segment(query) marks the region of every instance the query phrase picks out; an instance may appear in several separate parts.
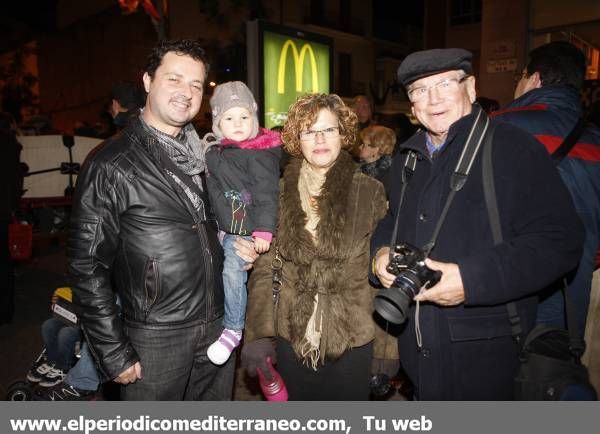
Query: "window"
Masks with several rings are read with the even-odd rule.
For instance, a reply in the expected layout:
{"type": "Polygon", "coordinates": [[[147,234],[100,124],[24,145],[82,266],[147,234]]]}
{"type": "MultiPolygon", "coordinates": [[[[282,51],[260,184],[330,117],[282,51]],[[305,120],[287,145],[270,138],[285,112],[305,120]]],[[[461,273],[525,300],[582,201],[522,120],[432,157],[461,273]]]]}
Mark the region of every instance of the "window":
{"type": "Polygon", "coordinates": [[[352,31],[352,2],[345,0],[340,0],[339,4],[340,16],[340,30],[351,33],[352,31]]]}
{"type": "Polygon", "coordinates": [[[310,13],[309,22],[310,24],[321,25],[325,22],[325,17],[324,2],[321,0],[310,0],[310,13]]]}
{"type": "Polygon", "coordinates": [[[450,17],[450,25],[453,26],[478,23],[481,22],[481,0],[451,0],[450,17]]]}
{"type": "Polygon", "coordinates": [[[350,96],[353,94],[352,87],[352,54],[348,53],[343,53],[341,51],[338,55],[338,86],[337,93],[344,96],[350,96]]]}

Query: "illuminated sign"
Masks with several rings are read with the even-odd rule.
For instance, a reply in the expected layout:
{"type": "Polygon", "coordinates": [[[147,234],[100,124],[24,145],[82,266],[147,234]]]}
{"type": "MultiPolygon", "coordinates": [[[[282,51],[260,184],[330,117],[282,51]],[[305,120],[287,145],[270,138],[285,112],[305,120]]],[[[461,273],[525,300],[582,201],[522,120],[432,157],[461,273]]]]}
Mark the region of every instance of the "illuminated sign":
{"type": "Polygon", "coordinates": [[[331,44],[295,37],[280,33],[265,31],[263,35],[263,76],[265,127],[270,128],[279,125],[283,125],[290,105],[301,95],[307,93],[330,93],[330,56],[331,44]]]}
{"type": "Polygon", "coordinates": [[[288,49],[291,47],[293,56],[294,66],[295,66],[294,70],[296,81],[296,92],[302,92],[302,84],[304,60],[306,53],[310,55],[309,59],[311,68],[312,88],[312,93],[317,93],[319,88],[318,83],[318,78],[316,61],[315,56],[310,44],[306,43],[302,46],[299,55],[295,43],[289,38],[284,44],[280,54],[277,79],[277,92],[280,94],[284,94],[285,78],[285,69],[288,49]]]}

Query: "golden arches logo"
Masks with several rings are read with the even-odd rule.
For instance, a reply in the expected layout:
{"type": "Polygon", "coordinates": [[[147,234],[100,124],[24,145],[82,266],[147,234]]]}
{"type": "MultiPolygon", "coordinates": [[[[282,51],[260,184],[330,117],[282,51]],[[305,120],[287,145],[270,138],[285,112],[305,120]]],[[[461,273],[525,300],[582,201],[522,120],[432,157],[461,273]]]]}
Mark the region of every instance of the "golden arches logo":
{"type": "Polygon", "coordinates": [[[307,53],[308,53],[311,70],[312,82],[312,92],[317,93],[319,88],[318,83],[317,65],[315,56],[311,46],[306,42],[298,53],[296,45],[292,40],[288,39],[283,45],[280,55],[278,69],[278,79],[277,92],[280,94],[284,94],[285,90],[285,73],[288,49],[291,47],[294,63],[296,86],[296,91],[301,92],[302,88],[304,64],[304,60],[307,53]]]}

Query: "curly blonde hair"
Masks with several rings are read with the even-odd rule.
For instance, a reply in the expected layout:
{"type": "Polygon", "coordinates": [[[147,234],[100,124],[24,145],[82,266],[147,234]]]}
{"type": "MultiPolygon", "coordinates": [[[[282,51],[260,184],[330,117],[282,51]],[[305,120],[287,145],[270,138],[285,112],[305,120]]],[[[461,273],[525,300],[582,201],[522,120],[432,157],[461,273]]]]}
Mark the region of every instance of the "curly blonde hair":
{"type": "Polygon", "coordinates": [[[357,139],[357,126],[358,122],[357,115],[349,108],[344,103],[338,95],[332,94],[306,94],[298,98],[290,107],[288,113],[288,117],[282,132],[282,139],[284,148],[290,155],[297,156],[302,155],[300,141],[300,133],[309,129],[316,121],[320,110],[327,109],[338,117],[339,128],[342,144],[342,149],[350,149],[355,146],[357,139]]]}
{"type": "Polygon", "coordinates": [[[373,125],[375,126],[370,126],[360,131],[360,137],[363,143],[367,141],[372,145],[377,147],[380,151],[380,155],[389,155],[393,152],[396,141],[396,135],[392,129],[379,125],[373,125]]]}

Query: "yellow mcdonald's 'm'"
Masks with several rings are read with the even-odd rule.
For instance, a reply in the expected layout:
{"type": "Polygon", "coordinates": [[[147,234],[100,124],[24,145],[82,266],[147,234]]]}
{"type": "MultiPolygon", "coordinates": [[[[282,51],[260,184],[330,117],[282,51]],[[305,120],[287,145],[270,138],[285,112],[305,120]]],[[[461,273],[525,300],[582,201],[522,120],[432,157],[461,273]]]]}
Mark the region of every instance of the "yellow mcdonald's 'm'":
{"type": "Polygon", "coordinates": [[[299,53],[296,46],[296,45],[292,40],[288,39],[283,45],[280,55],[278,69],[278,77],[277,92],[280,94],[284,94],[285,90],[285,73],[287,57],[287,51],[291,46],[294,64],[296,85],[296,91],[301,93],[302,89],[304,63],[304,59],[307,52],[309,55],[309,61],[311,66],[312,86],[312,92],[317,93],[319,88],[318,83],[318,79],[316,59],[313,51],[311,47],[308,43],[304,44],[299,53]]]}

